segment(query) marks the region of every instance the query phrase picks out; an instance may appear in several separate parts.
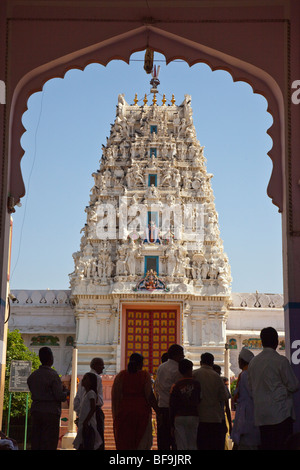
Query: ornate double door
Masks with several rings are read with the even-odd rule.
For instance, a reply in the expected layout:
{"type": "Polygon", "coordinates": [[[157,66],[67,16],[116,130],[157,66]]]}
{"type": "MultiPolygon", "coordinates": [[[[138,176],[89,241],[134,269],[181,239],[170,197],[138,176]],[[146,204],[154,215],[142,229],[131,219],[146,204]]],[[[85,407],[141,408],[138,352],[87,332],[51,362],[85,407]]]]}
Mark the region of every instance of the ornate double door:
{"type": "Polygon", "coordinates": [[[164,309],[160,308],[151,310],[145,309],[126,309],[126,329],[125,342],[126,340],[125,354],[126,366],[130,356],[133,352],[141,353],[144,358],[144,368],[154,375],[161,362],[161,357],[163,353],[167,352],[169,346],[177,342],[178,334],[178,313],[176,309],[164,309]]]}

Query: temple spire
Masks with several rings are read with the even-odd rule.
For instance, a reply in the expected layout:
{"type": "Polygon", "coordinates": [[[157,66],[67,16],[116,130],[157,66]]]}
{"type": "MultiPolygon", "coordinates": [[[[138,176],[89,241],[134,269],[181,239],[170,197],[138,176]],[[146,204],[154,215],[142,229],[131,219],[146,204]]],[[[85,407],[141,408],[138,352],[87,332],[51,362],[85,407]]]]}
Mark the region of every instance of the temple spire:
{"type": "Polygon", "coordinates": [[[203,149],[197,137],[192,115],[191,96],[186,94],[182,103],[177,106],[173,93],[168,107],[165,95],[158,101],[159,69],[153,68],[151,93],[142,95],[140,101],[135,93],[132,104],[127,103],[124,94],[119,94],[114,122],[107,137],[99,167],[93,174],[94,182],[90,192],[89,205],[85,207],[86,222],[81,232],[80,249],[73,254],[75,270],[69,275],[77,325],[76,342],[80,375],[88,365],[86,359],[96,352],[106,360],[108,374],[115,374],[128,360],[133,351],[146,351],[148,363],[143,364],[154,374],[160,362],[161,354],[183,333],[183,342],[191,360],[196,362],[206,345],[221,364],[223,359],[225,339],[226,306],[230,300],[231,276],[229,261],[223,246],[211,182],[212,175],[207,171],[203,149]],[[136,309],[121,300],[130,297],[136,309]],[[151,325],[159,319],[158,334],[151,325]],[[142,333],[138,333],[139,323],[143,317],[142,333]]]}

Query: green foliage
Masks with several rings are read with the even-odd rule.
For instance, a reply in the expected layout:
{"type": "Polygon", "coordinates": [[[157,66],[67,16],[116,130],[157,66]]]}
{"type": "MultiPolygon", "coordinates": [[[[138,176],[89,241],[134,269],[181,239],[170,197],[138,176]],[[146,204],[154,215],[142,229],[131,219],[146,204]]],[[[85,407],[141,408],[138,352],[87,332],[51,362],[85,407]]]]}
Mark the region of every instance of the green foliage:
{"type": "MultiPolygon", "coordinates": [[[[5,384],[4,405],[3,409],[5,418],[8,414],[9,402],[9,383],[11,362],[14,360],[32,361],[32,371],[36,370],[40,365],[39,357],[28,349],[25,345],[19,330],[15,330],[13,331],[8,331],[7,342],[6,370],[5,373],[5,384]]],[[[25,416],[26,410],[26,393],[16,392],[12,392],[11,407],[10,417],[13,418],[25,416]]],[[[29,393],[29,407],[31,403],[31,398],[29,393]]]]}
{"type": "Polygon", "coordinates": [[[236,387],[237,383],[237,379],[235,379],[235,380],[231,382],[230,388],[231,394],[233,397],[236,387]]]}

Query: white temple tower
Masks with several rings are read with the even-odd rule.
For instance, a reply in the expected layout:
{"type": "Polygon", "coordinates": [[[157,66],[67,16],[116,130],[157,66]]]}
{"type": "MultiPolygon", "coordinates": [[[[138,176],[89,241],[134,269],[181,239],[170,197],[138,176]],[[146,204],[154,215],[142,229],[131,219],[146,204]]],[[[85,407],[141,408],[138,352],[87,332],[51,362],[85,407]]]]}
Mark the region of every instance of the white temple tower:
{"type": "Polygon", "coordinates": [[[223,248],[211,184],[212,175],[207,173],[203,149],[197,139],[192,117],[191,97],[186,94],[183,103],[176,106],[174,96],[167,105],[165,94],[159,105],[155,91],[139,104],[136,96],[133,104],[127,104],[124,95],[119,95],[115,121],[103,150],[100,167],[93,175],[94,179],[89,205],[86,209],[87,219],[82,232],[80,250],[73,255],[75,268],[70,278],[76,321],[76,343],[78,350],[78,374],[85,373],[93,356],[102,356],[105,362],[107,374],[114,374],[126,366],[129,355],[133,352],[141,353],[150,372],[154,373],[160,362],[161,355],[176,341],[184,346],[186,356],[198,366],[201,352],[212,351],[218,364],[223,365],[226,339],[227,308],[230,301],[230,289],[231,279],[229,262],[223,248]]]}

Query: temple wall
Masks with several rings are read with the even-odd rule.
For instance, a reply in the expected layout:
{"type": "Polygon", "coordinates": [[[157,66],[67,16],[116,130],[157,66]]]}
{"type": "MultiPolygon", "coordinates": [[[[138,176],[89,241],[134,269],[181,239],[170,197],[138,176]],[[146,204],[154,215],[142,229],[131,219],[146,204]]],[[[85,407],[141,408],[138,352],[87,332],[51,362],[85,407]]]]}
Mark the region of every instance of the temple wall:
{"type": "MultiPolygon", "coordinates": [[[[234,375],[238,375],[237,355],[244,345],[250,348],[255,355],[261,351],[259,340],[260,331],[263,327],[272,326],[277,329],[281,343],[278,351],[284,355],[284,314],[282,306],[282,295],[255,294],[247,293],[243,294],[232,293],[230,307],[225,311],[215,313],[216,304],[212,301],[199,305],[194,301],[190,303],[182,301],[181,317],[182,321],[181,342],[184,347],[186,356],[193,360],[195,367],[199,366],[201,352],[210,351],[215,355],[216,361],[223,366],[225,344],[229,345],[231,370],[234,375]]],[[[26,346],[37,353],[41,345],[49,345],[53,350],[55,361],[54,366],[60,375],[70,374],[73,341],[76,341],[76,325],[75,312],[70,299],[70,291],[36,291],[16,290],[11,292],[15,299],[11,303],[11,312],[9,322],[9,330],[18,329],[21,333],[26,346]]],[[[95,356],[103,356],[106,365],[105,374],[112,375],[121,368],[121,339],[119,327],[118,303],[107,300],[106,306],[101,300],[101,307],[95,307],[93,313],[87,309],[80,315],[80,319],[86,326],[80,329],[81,338],[77,345],[82,354],[78,368],[79,375],[88,370],[91,358],[95,356]]],[[[87,308],[89,299],[85,299],[87,308]]]]}

